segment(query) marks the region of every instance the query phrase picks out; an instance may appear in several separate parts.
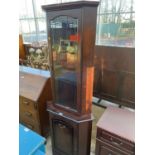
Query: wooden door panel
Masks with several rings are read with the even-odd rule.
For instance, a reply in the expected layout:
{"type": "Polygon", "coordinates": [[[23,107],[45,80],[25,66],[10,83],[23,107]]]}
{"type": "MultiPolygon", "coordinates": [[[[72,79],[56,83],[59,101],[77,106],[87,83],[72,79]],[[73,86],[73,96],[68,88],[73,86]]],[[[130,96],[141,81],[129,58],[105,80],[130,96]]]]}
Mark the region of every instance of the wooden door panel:
{"type": "Polygon", "coordinates": [[[64,153],[66,153],[66,155],[73,155],[73,134],[74,130],[73,132],[73,127],[69,125],[66,122],[58,120],[53,119],[55,120],[52,120],[53,131],[53,135],[54,145],[55,149],[56,149],[64,153]]]}

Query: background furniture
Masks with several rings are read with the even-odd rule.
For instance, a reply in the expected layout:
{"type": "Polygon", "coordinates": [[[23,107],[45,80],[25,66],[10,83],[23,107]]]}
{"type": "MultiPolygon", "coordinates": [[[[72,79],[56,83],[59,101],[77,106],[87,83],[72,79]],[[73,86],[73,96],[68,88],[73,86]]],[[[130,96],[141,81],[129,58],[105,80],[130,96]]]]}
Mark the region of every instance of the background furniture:
{"type": "Polygon", "coordinates": [[[49,112],[50,118],[51,136],[53,144],[52,147],[54,155],[90,155],[90,147],[92,119],[91,113],[92,111],[93,78],[94,74],[94,66],[93,62],[94,56],[95,34],[96,28],[96,21],[97,7],[100,2],[84,1],[78,1],[76,2],[64,3],[60,4],[46,5],[41,7],[46,11],[47,28],[48,36],[48,44],[50,63],[50,69],[52,73],[51,80],[52,78],[52,101],[48,103],[47,109],[49,112]],[[91,18],[87,18],[90,16],[91,14],[91,18]]]}
{"type": "Polygon", "coordinates": [[[24,47],[22,35],[20,33],[19,38],[19,59],[26,59],[26,54],[25,47],[24,47]]]}
{"type": "Polygon", "coordinates": [[[26,43],[22,44],[22,46],[25,50],[25,57],[20,57],[19,56],[20,60],[19,64],[22,65],[34,68],[40,69],[49,70],[49,66],[48,61],[49,63],[48,59],[49,60],[47,49],[47,42],[43,42],[42,40],[42,42],[26,43]]]}
{"type": "Polygon", "coordinates": [[[135,49],[133,48],[115,47],[95,46],[95,55],[94,60],[95,64],[94,85],[94,89],[93,93],[95,97],[99,97],[100,99],[104,99],[120,105],[121,106],[126,106],[131,108],[135,108],[135,49]]]}
{"type": "Polygon", "coordinates": [[[128,110],[117,108],[112,107],[108,107],[103,114],[97,124],[97,128],[96,145],[96,155],[134,155],[135,153],[135,132],[134,134],[135,126],[135,113],[128,110]]]}
{"type": "Polygon", "coordinates": [[[19,125],[19,154],[22,155],[45,155],[45,147],[44,142],[45,144],[45,138],[42,137],[26,127],[20,124],[19,125]]]}
{"type": "Polygon", "coordinates": [[[51,81],[49,77],[49,72],[47,71],[43,71],[29,68],[25,67],[20,67],[19,78],[19,87],[20,85],[19,92],[19,118],[21,123],[38,133],[44,136],[48,136],[46,135],[49,134],[49,120],[48,113],[46,110],[46,103],[47,101],[52,99],[51,85],[51,81]]]}

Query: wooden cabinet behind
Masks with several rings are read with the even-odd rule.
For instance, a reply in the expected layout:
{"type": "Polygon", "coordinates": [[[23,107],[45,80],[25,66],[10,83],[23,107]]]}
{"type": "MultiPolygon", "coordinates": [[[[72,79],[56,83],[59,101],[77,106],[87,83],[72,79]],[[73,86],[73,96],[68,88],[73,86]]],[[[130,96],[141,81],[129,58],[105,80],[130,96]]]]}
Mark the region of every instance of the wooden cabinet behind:
{"type": "Polygon", "coordinates": [[[47,101],[52,99],[51,85],[51,81],[49,77],[41,75],[35,75],[31,73],[28,73],[20,71],[19,76],[19,84],[20,88],[19,89],[19,117],[20,123],[21,123],[30,128],[36,132],[44,136],[45,136],[48,134],[49,130],[49,120],[48,113],[46,110],[46,103],[47,101]]]}
{"type": "Polygon", "coordinates": [[[135,131],[134,133],[135,127],[135,113],[127,110],[118,108],[108,107],[103,114],[97,124],[96,146],[96,155],[134,155],[135,153],[135,131]]]}
{"type": "Polygon", "coordinates": [[[94,85],[94,89],[93,92],[94,96],[116,103],[120,105],[126,106],[128,107],[135,108],[135,53],[134,48],[113,47],[96,46],[95,49],[95,59],[94,57],[95,65],[94,85]]]}

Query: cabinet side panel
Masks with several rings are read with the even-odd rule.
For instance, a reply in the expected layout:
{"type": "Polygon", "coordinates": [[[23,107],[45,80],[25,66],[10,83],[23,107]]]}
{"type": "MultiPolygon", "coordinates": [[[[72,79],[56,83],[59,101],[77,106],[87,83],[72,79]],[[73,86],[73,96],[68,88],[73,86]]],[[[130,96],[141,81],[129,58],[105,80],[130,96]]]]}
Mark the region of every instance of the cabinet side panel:
{"type": "Polygon", "coordinates": [[[79,124],[79,140],[78,145],[79,143],[78,155],[90,155],[90,148],[91,138],[92,124],[92,120],[90,121],[84,122],[79,124]]]}
{"type": "Polygon", "coordinates": [[[95,7],[84,7],[82,11],[83,11],[83,15],[82,19],[83,23],[82,36],[83,40],[82,49],[82,76],[83,74],[82,83],[82,113],[91,113],[92,98],[93,90],[94,64],[94,48],[95,44],[96,26],[96,18],[97,8],[95,7]],[[90,16],[91,16],[91,18],[87,18],[90,16]]]}

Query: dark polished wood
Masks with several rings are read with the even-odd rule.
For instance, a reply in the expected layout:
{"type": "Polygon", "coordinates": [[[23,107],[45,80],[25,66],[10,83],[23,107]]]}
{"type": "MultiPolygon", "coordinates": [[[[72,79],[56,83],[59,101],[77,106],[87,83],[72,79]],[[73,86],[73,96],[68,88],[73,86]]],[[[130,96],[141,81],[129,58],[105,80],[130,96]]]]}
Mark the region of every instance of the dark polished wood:
{"type": "Polygon", "coordinates": [[[47,24],[48,40],[48,44],[50,65],[52,84],[52,103],[48,102],[47,109],[49,113],[50,117],[50,121],[52,144],[53,155],[90,155],[90,146],[91,136],[92,120],[91,116],[92,104],[93,85],[94,69],[94,50],[96,30],[96,19],[98,2],[82,1],[74,2],[51,5],[41,6],[46,13],[47,24]]]}
{"type": "Polygon", "coordinates": [[[134,48],[113,47],[97,46],[95,46],[95,55],[94,59],[95,63],[94,87],[94,96],[122,105],[133,108],[135,108],[135,53],[134,48]]]}
{"type": "Polygon", "coordinates": [[[86,119],[81,120],[81,121],[74,119],[74,117],[70,116],[66,116],[60,112],[56,112],[51,110],[52,109],[48,109],[50,117],[51,136],[52,140],[52,146],[53,154],[56,155],[90,155],[90,142],[91,136],[92,122],[92,118],[86,119]]]}
{"type": "Polygon", "coordinates": [[[118,147],[114,147],[110,145],[109,145],[106,143],[97,139],[96,142],[96,155],[133,155],[133,153],[129,153],[117,148],[118,147]]]}
{"type": "Polygon", "coordinates": [[[20,71],[19,74],[19,118],[20,122],[33,130],[44,136],[47,136],[49,133],[49,123],[48,118],[49,116],[47,111],[46,110],[46,103],[47,101],[52,99],[51,85],[51,81],[50,77],[45,76],[41,75],[35,75],[32,73],[28,73],[20,71]]]}
{"type": "Polygon", "coordinates": [[[96,155],[110,155],[108,154],[114,155],[118,155],[116,154],[123,155],[134,155],[135,153],[135,136],[134,132],[135,120],[135,113],[128,110],[118,108],[108,107],[103,114],[97,124],[96,146],[96,155]]]}
{"type": "MultiPolygon", "coordinates": [[[[69,112],[79,116],[88,114],[89,115],[91,114],[92,96],[93,92],[93,88],[94,66],[94,51],[96,26],[96,22],[97,6],[99,2],[78,1],[78,2],[67,3],[51,5],[43,6],[42,7],[46,12],[47,21],[48,39],[48,44],[50,56],[50,63],[51,72],[55,70],[54,64],[55,58],[54,50],[52,48],[52,42],[54,34],[52,34],[51,25],[51,21],[58,17],[65,16],[71,17],[78,20],[77,34],[78,38],[78,47],[76,65],[76,84],[75,88],[67,86],[60,84],[64,87],[59,90],[63,91],[63,95],[61,95],[62,100],[68,100],[69,96],[73,96],[74,94],[75,100],[74,106],[71,107],[69,103],[66,105],[59,104],[59,100],[57,103],[56,96],[57,94],[55,90],[57,81],[56,80],[56,76],[55,71],[52,75],[52,87],[53,101],[53,105],[61,110],[65,110],[69,112]],[[76,90],[75,92],[71,91],[71,89],[76,90]],[[91,15],[91,18],[87,18],[90,17],[91,15]],[[66,94],[69,93],[68,95],[66,94]]],[[[67,57],[64,54],[63,56],[64,62],[67,57]]]]}

